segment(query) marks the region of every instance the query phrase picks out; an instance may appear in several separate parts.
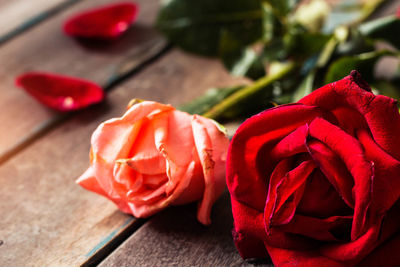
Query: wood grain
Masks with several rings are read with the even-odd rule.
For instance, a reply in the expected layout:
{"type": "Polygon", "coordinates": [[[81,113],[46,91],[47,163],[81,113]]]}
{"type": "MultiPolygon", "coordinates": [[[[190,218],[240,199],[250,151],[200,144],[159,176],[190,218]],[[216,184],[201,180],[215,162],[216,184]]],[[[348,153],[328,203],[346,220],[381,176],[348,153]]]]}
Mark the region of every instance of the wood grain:
{"type": "MultiPolygon", "coordinates": [[[[105,260],[100,265],[101,267],[116,266],[122,267],[135,266],[246,266],[252,266],[248,262],[244,261],[237,252],[231,236],[232,222],[233,221],[230,206],[229,194],[226,191],[221,198],[217,201],[213,208],[212,215],[212,224],[208,227],[201,225],[196,219],[196,205],[189,205],[178,207],[173,207],[166,210],[155,216],[137,231],[105,260]]],[[[257,265],[264,266],[272,266],[270,259],[264,259],[266,260],[257,262],[257,265]]]]}
{"type": "Polygon", "coordinates": [[[34,25],[66,7],[82,0],[28,0],[30,1],[22,0],[0,0],[0,26],[0,44],[10,38],[34,25]]]}
{"type": "Polygon", "coordinates": [[[165,40],[151,27],[158,9],[158,0],[138,0],[141,10],[137,21],[127,33],[114,42],[95,43],[78,41],[63,34],[61,27],[66,18],[79,11],[98,5],[114,2],[109,0],[87,0],[82,1],[61,13],[40,24],[40,27],[36,27],[1,46],[0,53],[0,103],[0,159],[17,148],[24,146],[24,142],[39,131],[59,114],[41,105],[23,91],[14,85],[14,79],[19,75],[28,71],[49,71],[84,78],[106,86],[109,81],[122,71],[127,71],[125,61],[131,58],[129,68],[134,68],[161,51],[165,45],[165,40]],[[119,68],[121,63],[125,69],[119,68]]]}
{"type": "Polygon", "coordinates": [[[209,87],[216,85],[229,85],[239,82],[229,77],[219,62],[187,55],[175,50],[169,53],[111,92],[106,103],[82,111],[14,157],[0,166],[0,209],[2,213],[0,220],[0,239],[3,243],[0,247],[0,266],[74,266],[82,263],[92,256],[111,239],[121,233],[125,227],[135,222],[132,217],[119,212],[114,205],[102,197],[86,191],[77,186],[74,181],[87,167],[89,163],[88,155],[91,134],[101,121],[121,115],[130,99],[135,97],[177,104],[201,94],[209,87]]]}

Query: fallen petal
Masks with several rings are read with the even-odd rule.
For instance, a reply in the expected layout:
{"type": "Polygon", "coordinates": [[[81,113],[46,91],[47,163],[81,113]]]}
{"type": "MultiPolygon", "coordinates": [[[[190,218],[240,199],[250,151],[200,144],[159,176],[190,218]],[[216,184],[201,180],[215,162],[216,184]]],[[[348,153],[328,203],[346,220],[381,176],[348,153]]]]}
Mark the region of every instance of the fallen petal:
{"type": "Polygon", "coordinates": [[[43,104],[58,111],[71,111],[81,109],[95,103],[101,102],[104,98],[104,92],[100,86],[92,82],[72,77],[70,77],[49,73],[29,72],[31,73],[26,73],[16,78],[16,85],[22,88],[43,104]]]}
{"type": "Polygon", "coordinates": [[[116,38],[126,31],[136,18],[138,11],[138,7],[135,3],[123,2],[99,7],[89,10],[84,11],[68,19],[64,25],[64,32],[68,35],[76,37],[87,38],[110,39],[116,38]]]}

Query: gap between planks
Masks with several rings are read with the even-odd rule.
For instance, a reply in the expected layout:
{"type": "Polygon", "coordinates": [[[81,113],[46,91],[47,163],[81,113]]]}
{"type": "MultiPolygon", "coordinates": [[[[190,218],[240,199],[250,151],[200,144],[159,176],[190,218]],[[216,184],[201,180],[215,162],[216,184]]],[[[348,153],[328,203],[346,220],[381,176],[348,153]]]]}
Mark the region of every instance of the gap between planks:
{"type": "Polygon", "coordinates": [[[47,19],[57,14],[67,8],[79,2],[85,0],[69,0],[61,3],[42,12],[34,16],[23,22],[14,28],[0,36],[0,45],[4,44],[6,42],[11,40],[15,37],[36,26],[47,19]]]}
{"type": "Polygon", "coordinates": [[[127,239],[147,221],[146,219],[136,219],[132,218],[128,220],[127,225],[123,227],[119,233],[115,233],[115,235],[111,234],[110,238],[106,238],[99,244],[99,248],[97,247],[93,248],[89,253],[89,258],[83,263],[79,266],[84,267],[96,266],[99,264],[106,258],[115,250],[127,239]]]}

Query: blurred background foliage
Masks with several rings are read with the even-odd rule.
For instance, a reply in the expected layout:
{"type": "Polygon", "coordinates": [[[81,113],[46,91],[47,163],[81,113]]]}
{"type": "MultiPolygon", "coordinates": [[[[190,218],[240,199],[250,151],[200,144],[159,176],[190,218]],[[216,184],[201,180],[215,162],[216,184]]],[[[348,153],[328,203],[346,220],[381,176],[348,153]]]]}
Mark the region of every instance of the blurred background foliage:
{"type": "Polygon", "coordinates": [[[400,95],[400,71],[396,70],[384,77],[378,77],[375,70],[378,62],[385,57],[399,58],[400,38],[400,20],[398,14],[372,20],[368,19],[387,1],[382,0],[354,1],[337,1],[311,0],[307,1],[291,0],[204,0],[200,1],[184,0],[164,0],[155,25],[167,38],[170,42],[188,52],[200,55],[219,58],[226,68],[234,75],[247,77],[252,83],[226,88],[211,88],[207,94],[180,108],[190,113],[202,114],[208,117],[224,121],[249,116],[274,105],[294,102],[325,84],[338,80],[346,76],[354,69],[359,71],[364,79],[369,82],[375,93],[382,94],[398,99],[400,95]]]}

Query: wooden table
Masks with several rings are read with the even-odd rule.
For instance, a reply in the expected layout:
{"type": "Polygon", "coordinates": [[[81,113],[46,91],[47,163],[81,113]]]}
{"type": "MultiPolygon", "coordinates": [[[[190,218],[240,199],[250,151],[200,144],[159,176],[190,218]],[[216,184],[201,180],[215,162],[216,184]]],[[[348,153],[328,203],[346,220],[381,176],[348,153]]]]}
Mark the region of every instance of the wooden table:
{"type": "Polygon", "coordinates": [[[202,226],[195,219],[196,206],[190,205],[170,208],[146,220],[139,220],[121,212],[110,202],[102,197],[84,190],[75,183],[75,179],[88,167],[89,161],[90,136],[99,123],[110,118],[120,116],[131,98],[140,98],[178,105],[191,100],[213,86],[226,86],[238,83],[238,79],[232,78],[218,61],[189,55],[168,46],[165,40],[151,27],[158,9],[158,0],[137,0],[141,11],[137,22],[121,39],[108,45],[96,46],[84,44],[64,35],[60,27],[66,18],[78,11],[114,1],[108,0],[0,0],[0,128],[0,266],[68,266],[101,264],[101,266],[243,266],[250,264],[241,259],[235,248],[231,237],[232,219],[228,193],[224,194],[215,205],[212,215],[213,224],[209,227],[202,226]],[[50,71],[85,78],[100,84],[109,91],[106,103],[67,115],[62,115],[44,107],[14,85],[14,78],[24,72],[33,70],[50,71]]]}

